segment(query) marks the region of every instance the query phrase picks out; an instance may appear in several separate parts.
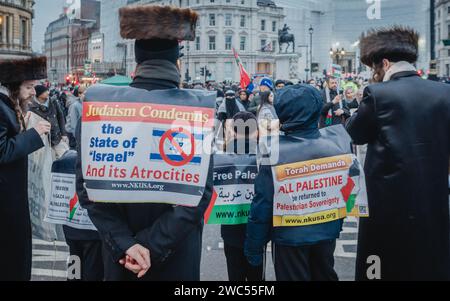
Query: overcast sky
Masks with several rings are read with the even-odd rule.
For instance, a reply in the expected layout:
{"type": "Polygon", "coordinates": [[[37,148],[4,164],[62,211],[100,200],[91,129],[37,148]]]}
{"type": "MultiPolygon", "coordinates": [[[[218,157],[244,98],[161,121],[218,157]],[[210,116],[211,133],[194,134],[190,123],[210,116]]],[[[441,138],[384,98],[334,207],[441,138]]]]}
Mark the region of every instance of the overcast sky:
{"type": "Polygon", "coordinates": [[[36,4],[34,5],[35,15],[33,21],[33,31],[32,35],[33,43],[32,42],[33,51],[38,52],[42,52],[42,48],[44,44],[44,37],[46,28],[50,22],[56,20],[63,10],[62,9],[67,0],[35,0],[36,4]]]}

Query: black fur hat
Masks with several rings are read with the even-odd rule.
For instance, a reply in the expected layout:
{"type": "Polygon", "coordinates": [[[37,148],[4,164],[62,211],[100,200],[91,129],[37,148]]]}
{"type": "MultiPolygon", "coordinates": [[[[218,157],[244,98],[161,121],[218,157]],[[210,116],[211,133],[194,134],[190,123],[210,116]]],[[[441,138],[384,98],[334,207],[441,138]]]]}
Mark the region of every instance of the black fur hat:
{"type": "Polygon", "coordinates": [[[154,39],[163,39],[180,41],[183,40],[195,40],[195,33],[198,16],[197,12],[190,9],[183,9],[171,6],[143,5],[131,5],[120,8],[119,12],[120,18],[120,29],[122,38],[127,39],[145,40],[154,39]]]}
{"type": "Polygon", "coordinates": [[[20,83],[27,80],[38,80],[47,78],[47,61],[46,57],[42,56],[30,57],[32,58],[22,59],[0,60],[0,84],[16,83],[20,83]]]}
{"type": "Polygon", "coordinates": [[[394,26],[390,28],[383,28],[369,31],[360,38],[361,62],[370,67],[381,62],[383,59],[387,59],[393,62],[404,61],[411,63],[415,63],[418,58],[418,50],[419,34],[411,28],[399,26],[394,26]]]}

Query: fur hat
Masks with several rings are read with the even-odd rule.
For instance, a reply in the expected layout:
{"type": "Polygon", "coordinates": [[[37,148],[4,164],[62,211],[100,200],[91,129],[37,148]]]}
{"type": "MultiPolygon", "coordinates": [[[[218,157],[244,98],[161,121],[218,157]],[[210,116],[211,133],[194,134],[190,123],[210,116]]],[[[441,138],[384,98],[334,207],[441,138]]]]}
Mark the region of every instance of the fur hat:
{"type": "Polygon", "coordinates": [[[25,59],[4,60],[0,60],[0,84],[16,83],[20,83],[24,81],[31,80],[38,80],[47,78],[47,60],[45,56],[36,57],[38,56],[25,59]]]}
{"type": "Polygon", "coordinates": [[[361,62],[370,67],[381,62],[384,59],[388,59],[393,62],[404,61],[411,63],[417,62],[418,56],[418,48],[419,34],[414,30],[407,27],[396,26],[388,28],[383,28],[369,31],[366,35],[363,35],[360,40],[361,62]]]}
{"type": "Polygon", "coordinates": [[[119,12],[120,18],[120,28],[122,38],[126,39],[147,40],[152,39],[183,40],[195,40],[195,36],[196,24],[199,16],[196,12],[190,9],[185,9],[169,6],[145,5],[133,5],[120,8],[119,12]]]}

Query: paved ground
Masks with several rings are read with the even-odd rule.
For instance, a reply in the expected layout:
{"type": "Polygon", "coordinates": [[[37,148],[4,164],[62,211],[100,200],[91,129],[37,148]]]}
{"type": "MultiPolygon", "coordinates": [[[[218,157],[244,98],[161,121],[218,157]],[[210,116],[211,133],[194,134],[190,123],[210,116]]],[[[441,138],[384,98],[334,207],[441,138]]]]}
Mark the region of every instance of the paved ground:
{"type": "MultiPolygon", "coordinates": [[[[33,240],[33,280],[38,281],[46,280],[49,281],[64,281],[66,276],[66,262],[68,255],[68,249],[64,242],[59,242],[51,243],[38,240],[33,240]]],[[[223,243],[220,237],[220,226],[207,225],[204,230],[203,251],[202,255],[201,280],[216,281],[227,281],[226,263],[223,248],[223,243]]],[[[336,260],[336,269],[341,280],[354,280],[354,268],[356,253],[357,227],[357,223],[355,218],[348,218],[344,224],[344,230],[341,235],[341,239],[337,243],[335,256],[336,260]]],[[[268,253],[266,276],[267,280],[275,281],[275,277],[271,255],[270,247],[268,253]]]]}

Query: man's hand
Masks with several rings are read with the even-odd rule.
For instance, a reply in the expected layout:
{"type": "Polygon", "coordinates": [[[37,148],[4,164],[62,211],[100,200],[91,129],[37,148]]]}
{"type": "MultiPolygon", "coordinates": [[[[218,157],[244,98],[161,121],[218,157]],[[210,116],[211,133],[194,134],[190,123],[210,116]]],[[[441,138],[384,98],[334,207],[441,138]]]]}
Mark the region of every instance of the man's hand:
{"type": "Polygon", "coordinates": [[[119,261],[120,264],[124,265],[125,268],[136,274],[138,278],[141,278],[147,273],[151,266],[150,254],[149,250],[142,246],[137,244],[127,250],[126,254],[127,256],[119,261]]]}
{"type": "Polygon", "coordinates": [[[336,110],[334,113],[336,116],[342,116],[344,113],[345,112],[341,109],[336,110]]]}
{"type": "Polygon", "coordinates": [[[332,102],[333,104],[337,104],[340,103],[341,99],[341,95],[337,95],[333,100],[332,102]]]}
{"type": "Polygon", "coordinates": [[[66,136],[62,136],[62,141],[66,143],[67,144],[69,144],[69,138],[66,136]]]}
{"type": "Polygon", "coordinates": [[[51,124],[49,122],[45,121],[41,121],[37,123],[37,124],[34,128],[38,133],[41,136],[50,132],[51,128],[51,124]]]}

